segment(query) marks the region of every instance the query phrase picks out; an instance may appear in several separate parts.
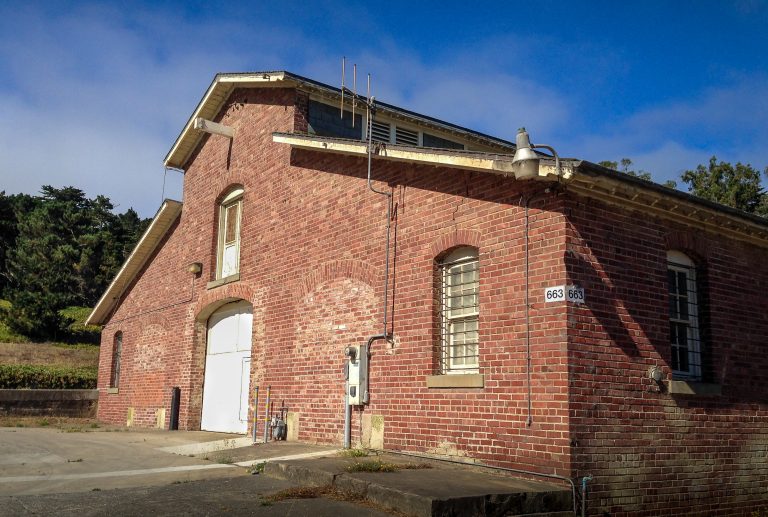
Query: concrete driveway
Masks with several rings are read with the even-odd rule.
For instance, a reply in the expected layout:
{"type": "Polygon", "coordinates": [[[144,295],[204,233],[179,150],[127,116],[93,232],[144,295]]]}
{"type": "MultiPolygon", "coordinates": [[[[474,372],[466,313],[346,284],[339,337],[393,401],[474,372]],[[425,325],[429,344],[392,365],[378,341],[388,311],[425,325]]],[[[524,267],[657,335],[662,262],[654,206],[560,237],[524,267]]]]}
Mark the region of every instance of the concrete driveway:
{"type": "Polygon", "coordinates": [[[201,457],[193,457],[165,452],[163,448],[185,446],[243,437],[209,432],[124,431],[66,432],[57,429],[37,428],[0,428],[0,495],[26,495],[77,492],[118,488],[159,485],[203,479],[222,478],[247,475],[246,470],[224,462],[216,464],[201,457]]]}
{"type": "Polygon", "coordinates": [[[269,494],[298,488],[295,482],[258,475],[250,475],[245,467],[268,459],[313,457],[329,453],[329,449],[304,444],[280,442],[253,447],[248,439],[238,435],[202,432],[134,430],[71,432],[46,428],[0,428],[0,517],[11,516],[57,515],[64,517],[169,515],[173,516],[246,515],[312,515],[316,517],[384,517],[388,514],[363,503],[320,497],[305,499],[301,496],[265,500],[269,494]]]}

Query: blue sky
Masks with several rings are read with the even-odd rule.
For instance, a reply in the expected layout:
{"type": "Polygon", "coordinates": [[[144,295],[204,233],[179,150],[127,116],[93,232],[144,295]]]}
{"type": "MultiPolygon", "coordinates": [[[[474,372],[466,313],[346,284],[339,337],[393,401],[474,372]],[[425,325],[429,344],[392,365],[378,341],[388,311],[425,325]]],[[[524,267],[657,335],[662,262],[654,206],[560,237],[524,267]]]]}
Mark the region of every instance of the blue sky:
{"type": "MultiPolygon", "coordinates": [[[[768,165],[768,0],[483,2],[474,7],[470,2],[204,2],[16,2],[0,0],[0,191],[36,193],[42,184],[77,186],[91,196],[106,194],[121,211],[134,206],[143,217],[153,215],[163,197],[163,158],[216,72],[287,70],[338,86],[341,56],[373,76],[373,92],[378,99],[511,140],[520,125],[528,128],[533,142],[551,144],[563,155],[595,161],[631,158],[637,168],[652,172],[656,181],[673,179],[714,155],[726,161],[749,163],[762,170],[768,165]]],[[[169,171],[164,195],[181,198],[181,174],[169,171]]]]}

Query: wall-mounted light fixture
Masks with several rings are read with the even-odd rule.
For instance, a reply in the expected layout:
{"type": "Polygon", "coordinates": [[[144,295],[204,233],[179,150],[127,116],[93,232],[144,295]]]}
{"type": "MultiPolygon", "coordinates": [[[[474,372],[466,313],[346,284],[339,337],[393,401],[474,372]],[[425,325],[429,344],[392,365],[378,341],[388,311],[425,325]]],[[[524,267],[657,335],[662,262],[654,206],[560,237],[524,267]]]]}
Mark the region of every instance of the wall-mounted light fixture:
{"type": "Polygon", "coordinates": [[[188,263],[187,270],[188,272],[194,275],[199,275],[202,271],[202,263],[198,262],[193,262],[189,264],[188,263]]]}
{"type": "Polygon", "coordinates": [[[222,136],[233,139],[234,135],[234,128],[198,117],[194,121],[193,127],[201,131],[222,136]]]}
{"type": "Polygon", "coordinates": [[[521,180],[531,179],[537,177],[539,173],[540,156],[532,150],[536,148],[543,148],[550,151],[555,159],[555,165],[558,176],[561,176],[560,161],[557,152],[550,146],[542,144],[531,144],[528,133],[524,128],[519,128],[516,138],[516,150],[512,162],[512,167],[516,179],[521,180]]]}
{"type": "Polygon", "coordinates": [[[662,369],[658,366],[653,366],[648,369],[648,377],[657,383],[661,383],[663,379],[664,375],[662,369]]]}

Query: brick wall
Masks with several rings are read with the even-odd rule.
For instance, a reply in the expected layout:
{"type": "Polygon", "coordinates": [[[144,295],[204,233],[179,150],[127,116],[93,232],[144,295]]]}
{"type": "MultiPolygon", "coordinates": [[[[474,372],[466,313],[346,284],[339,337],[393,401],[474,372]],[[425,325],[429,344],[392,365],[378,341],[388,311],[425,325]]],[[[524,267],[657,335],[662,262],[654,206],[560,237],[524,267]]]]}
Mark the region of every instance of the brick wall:
{"type": "Polygon", "coordinates": [[[569,307],[569,348],[571,379],[571,429],[574,475],[595,475],[589,502],[594,515],[747,515],[752,507],[768,506],[768,383],[765,338],[768,334],[768,323],[765,290],[768,273],[764,250],[734,241],[578,197],[569,204],[568,255],[569,280],[586,288],[587,304],[569,307]],[[666,249],[676,249],[698,259],[697,268],[706,270],[708,293],[698,293],[710,301],[700,321],[710,334],[703,344],[712,359],[710,382],[722,385],[722,397],[668,394],[647,376],[649,367],[662,366],[666,378],[671,377],[666,266],[666,249]]]}
{"type": "MultiPolygon", "coordinates": [[[[119,394],[105,395],[99,416],[112,421],[125,421],[129,406],[134,409],[134,425],[155,425],[157,409],[169,406],[170,386],[182,387],[181,427],[199,428],[205,353],[205,318],[218,306],[231,299],[245,298],[254,305],[252,386],[272,387],[272,400],[298,414],[300,440],[341,444],[343,428],[343,349],[382,331],[386,197],[367,191],[365,160],[297,150],[271,142],[272,131],[289,131],[304,124],[305,97],[286,89],[236,90],[216,120],[234,127],[237,135],[230,149],[228,139],[207,136],[185,175],[183,215],[154,259],[127,294],[104,332],[100,388],[107,387],[112,335],[123,330],[123,373],[119,394]],[[214,278],[217,214],[217,201],[233,184],[244,187],[240,281],[208,290],[204,284],[214,278]],[[203,274],[197,280],[184,271],[189,262],[203,262],[203,274]]],[[[390,316],[395,344],[374,343],[371,364],[371,405],[353,414],[353,440],[359,441],[364,413],[383,416],[385,447],[468,457],[484,462],[568,474],[566,319],[551,307],[535,304],[531,311],[533,359],[532,392],[533,423],[528,427],[523,290],[523,212],[518,203],[537,185],[520,185],[509,179],[432,167],[415,167],[376,161],[373,168],[377,187],[393,192],[390,316]],[[480,258],[481,370],[485,377],[485,389],[427,389],[426,376],[434,373],[435,317],[433,281],[436,256],[459,244],[477,246],[480,258]]],[[[545,194],[531,210],[531,285],[538,292],[546,284],[564,282],[565,223],[561,200],[545,194]]]]}
{"type": "MultiPolygon", "coordinates": [[[[665,515],[690,511],[692,502],[703,513],[716,512],[715,502],[729,498],[721,513],[741,511],[762,501],[766,478],[766,360],[760,349],[768,332],[765,307],[766,267],[756,249],[572,196],[495,175],[374,160],[375,187],[392,192],[392,241],[390,263],[390,327],[395,343],[373,343],[369,405],[353,412],[353,443],[363,439],[365,422],[383,422],[384,448],[449,455],[489,464],[571,476],[596,475],[589,501],[593,513],[665,515]],[[669,365],[665,251],[670,244],[707,257],[714,372],[722,384],[724,397],[695,398],[661,393],[647,375],[648,367],[669,365]],[[484,376],[484,388],[427,388],[426,377],[435,372],[436,318],[434,283],[436,257],[461,244],[479,249],[480,299],[480,371],[484,376]],[[587,304],[544,303],[544,287],[577,282],[587,290],[587,304]],[[530,197],[529,247],[531,382],[528,386],[525,296],[525,200],[530,197]],[[529,390],[532,422],[528,426],[529,390]]],[[[235,140],[207,135],[185,174],[183,213],[150,263],[127,292],[102,334],[99,416],[108,421],[125,422],[131,409],[134,425],[154,426],[170,405],[170,387],[182,388],[180,428],[200,429],[207,317],[226,302],[243,298],[253,305],[252,387],[260,386],[262,407],[268,385],[276,407],[286,404],[301,441],[341,444],[343,428],[343,349],[382,332],[386,198],[367,190],[365,159],[293,149],[272,142],[272,131],[306,131],[307,96],[288,89],[235,90],[216,120],[236,128],[235,140]],[[239,281],[211,288],[205,285],[215,277],[218,202],[234,185],[244,188],[239,281]],[[106,394],[113,335],[123,330],[123,370],[119,394],[106,394]],[[204,271],[197,279],[185,270],[189,262],[202,262],[204,271]]]]}

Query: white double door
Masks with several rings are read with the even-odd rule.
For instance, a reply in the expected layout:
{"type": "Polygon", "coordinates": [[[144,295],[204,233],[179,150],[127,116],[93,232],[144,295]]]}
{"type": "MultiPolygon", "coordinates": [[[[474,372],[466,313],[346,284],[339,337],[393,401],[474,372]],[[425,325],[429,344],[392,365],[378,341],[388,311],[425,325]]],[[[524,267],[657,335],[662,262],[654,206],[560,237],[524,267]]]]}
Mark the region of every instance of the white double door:
{"type": "Polygon", "coordinates": [[[246,302],[238,302],[225,305],[209,318],[207,334],[207,347],[203,396],[203,404],[201,430],[244,434],[247,430],[247,425],[250,384],[252,322],[252,307],[246,302]]]}

